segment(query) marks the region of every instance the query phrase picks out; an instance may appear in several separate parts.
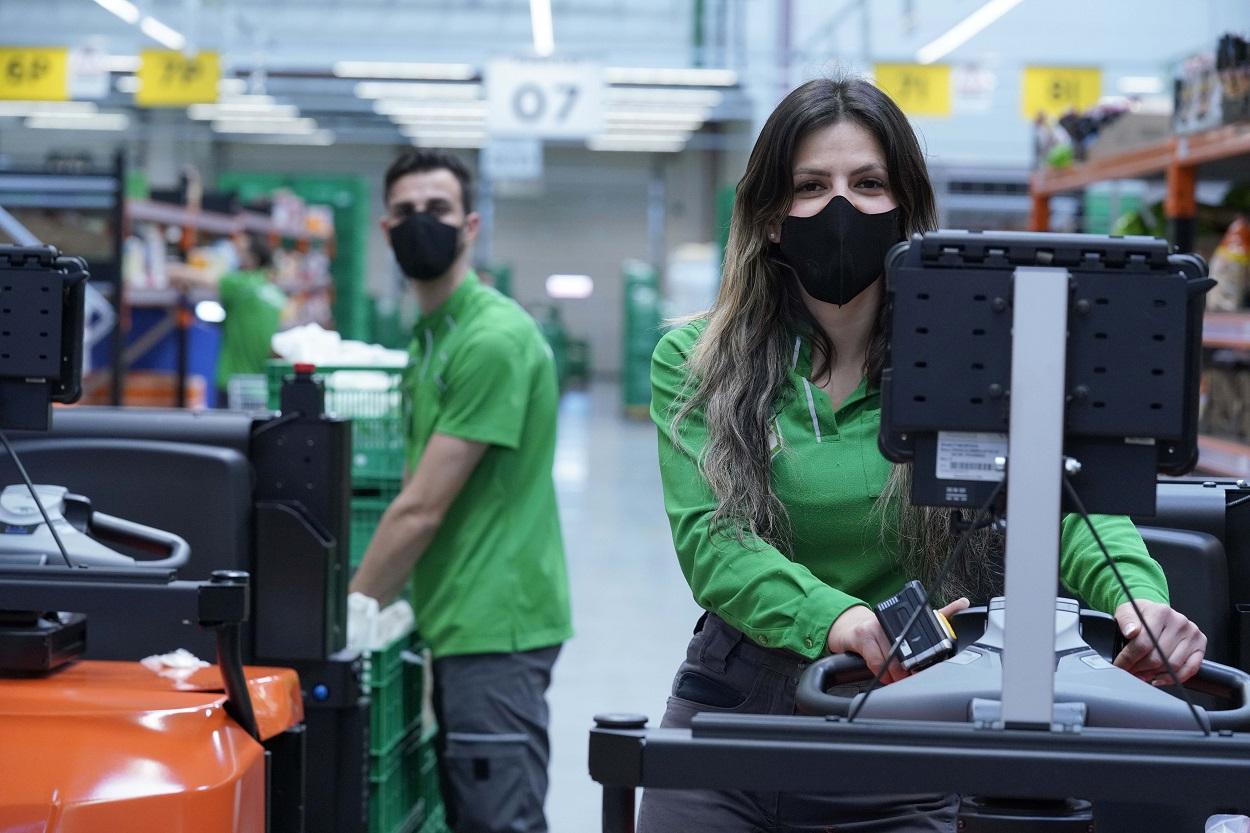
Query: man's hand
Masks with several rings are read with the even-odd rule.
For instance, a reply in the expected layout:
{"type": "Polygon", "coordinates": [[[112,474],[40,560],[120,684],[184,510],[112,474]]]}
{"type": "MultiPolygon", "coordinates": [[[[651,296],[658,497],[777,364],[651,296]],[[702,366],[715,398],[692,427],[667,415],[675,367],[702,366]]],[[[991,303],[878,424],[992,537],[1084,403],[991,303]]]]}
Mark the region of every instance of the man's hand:
{"type": "MultiPolygon", "coordinates": [[[[834,621],[827,639],[827,647],[831,653],[855,653],[862,657],[874,675],[879,674],[885,659],[890,653],[891,645],[874,612],[867,607],[857,605],[846,610],[834,621]]],[[[890,664],[888,672],[882,680],[886,683],[892,683],[909,676],[910,672],[903,669],[896,659],[890,664]]],[[[970,602],[965,598],[960,598],[940,609],[942,615],[949,617],[969,606],[970,602]]]]}
{"type": "MultiPolygon", "coordinates": [[[[1148,600],[1138,600],[1137,604],[1147,624],[1157,638],[1160,648],[1182,683],[1196,673],[1205,654],[1207,639],[1194,623],[1168,605],[1148,600]]],[[[1113,663],[1144,681],[1159,685],[1171,685],[1172,681],[1164,669],[1164,664],[1158,653],[1153,650],[1150,639],[1130,603],[1125,602],[1116,609],[1115,618],[1127,643],[1113,663]]]]}

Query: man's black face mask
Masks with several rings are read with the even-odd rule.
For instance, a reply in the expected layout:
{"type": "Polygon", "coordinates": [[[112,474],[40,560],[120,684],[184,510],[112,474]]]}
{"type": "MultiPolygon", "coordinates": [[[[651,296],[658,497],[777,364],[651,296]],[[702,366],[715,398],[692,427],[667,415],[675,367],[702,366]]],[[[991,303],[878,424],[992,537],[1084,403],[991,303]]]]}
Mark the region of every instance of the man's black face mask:
{"type": "Polygon", "coordinates": [[[401,222],[391,228],[388,235],[393,252],[402,270],[409,278],[420,281],[434,280],[445,274],[460,253],[459,228],[445,224],[428,213],[417,212],[408,216],[401,222]]]}
{"type": "Polygon", "coordinates": [[[879,214],[864,214],[844,197],[838,194],[820,212],[810,217],[786,217],[781,226],[781,240],[778,246],[782,261],[793,270],[804,289],[817,300],[843,306],[860,294],[883,273],[885,257],[892,245],[903,239],[898,208],[879,214]]]}

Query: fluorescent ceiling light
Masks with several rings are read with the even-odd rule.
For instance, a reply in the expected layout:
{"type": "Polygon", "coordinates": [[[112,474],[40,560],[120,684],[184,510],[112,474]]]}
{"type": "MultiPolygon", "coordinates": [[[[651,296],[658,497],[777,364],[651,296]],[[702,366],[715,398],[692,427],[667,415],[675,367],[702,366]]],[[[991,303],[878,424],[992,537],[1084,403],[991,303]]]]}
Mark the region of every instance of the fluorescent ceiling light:
{"type": "Polygon", "coordinates": [[[446,138],[410,137],[412,146],[428,148],[450,148],[479,149],[485,146],[486,142],[485,137],[479,138],[446,138]]]}
{"type": "Polygon", "coordinates": [[[139,25],[142,32],[171,50],[182,50],[186,44],[186,39],[184,35],[151,16],[143,17],[139,25]]]}
{"type": "Polygon", "coordinates": [[[604,70],[604,79],[611,84],[674,86],[734,86],[739,82],[736,71],[725,69],[684,68],[641,68],[609,67],[604,70]]]}
{"type": "Polygon", "coordinates": [[[402,127],[426,127],[430,129],[467,129],[486,130],[486,119],[478,117],[435,117],[406,115],[404,116],[390,116],[391,122],[402,127]]]}
{"type": "Polygon", "coordinates": [[[658,129],[652,126],[614,128],[610,127],[597,135],[602,138],[618,139],[647,142],[652,141],[686,141],[692,135],[692,131],[686,129],[670,130],[658,129]]]}
{"type": "Polygon", "coordinates": [[[400,133],[410,138],[419,138],[435,140],[442,139],[480,139],[484,140],[488,137],[484,129],[463,129],[431,127],[405,126],[400,128],[400,133]]]}
{"type": "Polygon", "coordinates": [[[608,122],[619,121],[666,122],[683,122],[697,124],[704,122],[709,114],[707,110],[692,111],[670,110],[610,110],[605,113],[605,118],[608,122]]]}
{"type": "Polygon", "coordinates": [[[1005,14],[1019,4],[1023,0],[990,0],[945,33],[917,51],[915,60],[921,64],[930,64],[939,60],[965,43],[1005,14]]]}
{"type": "Polygon", "coordinates": [[[111,55],[106,57],[104,63],[106,68],[109,72],[126,73],[132,73],[138,71],[140,64],[140,60],[138,56],[121,55],[111,55]]]}
{"type": "Polygon", "coordinates": [[[550,57],[554,51],[554,34],[551,4],[551,0],[530,0],[530,5],[533,43],[534,52],[541,57],[550,57]]]}
{"type": "Polygon", "coordinates": [[[600,137],[593,137],[587,140],[586,145],[589,149],[598,151],[639,152],[677,152],[682,150],[685,145],[684,141],[664,141],[658,140],[640,141],[600,137]]]}
{"type": "Polygon", "coordinates": [[[141,15],[138,8],[128,0],[94,0],[98,5],[121,19],[128,24],[133,25],[139,21],[141,15]]]}
{"type": "Polygon", "coordinates": [[[309,118],[287,119],[267,119],[256,117],[235,120],[223,119],[212,122],[212,131],[222,133],[263,134],[267,133],[280,134],[311,134],[318,128],[315,119],[309,118]]]}
{"type": "Polygon", "coordinates": [[[546,279],[545,286],[547,295],[552,298],[561,299],[584,299],[590,297],[593,292],[594,283],[590,276],[583,274],[553,274],[546,279]]]}
{"type": "Polygon", "coordinates": [[[338,77],[350,78],[406,79],[417,80],[421,79],[457,81],[470,80],[477,76],[477,69],[474,65],[459,63],[424,63],[361,61],[338,61],[333,66],[333,74],[338,77]]]}
{"type": "Polygon", "coordinates": [[[479,100],[482,96],[482,84],[442,83],[410,83],[375,81],[373,82],[361,82],[355,85],[355,95],[360,98],[373,99],[440,100],[447,101],[479,100]]]}
{"type": "Polygon", "coordinates": [[[412,116],[442,118],[484,118],[488,115],[486,106],[475,102],[455,103],[419,103],[400,100],[388,99],[375,101],[373,108],[376,113],[395,117],[407,117],[412,116]]]}
{"type": "Polygon", "coordinates": [[[713,108],[719,105],[724,97],[719,91],[707,90],[661,88],[609,88],[606,99],[613,106],[629,108],[661,106],[691,108],[713,108]]]}
{"type": "Polygon", "coordinates": [[[1161,93],[1164,87],[1163,80],[1156,76],[1124,76],[1117,81],[1117,88],[1120,93],[1127,95],[1155,95],[1161,93]]]}
{"type": "Polygon", "coordinates": [[[25,126],[34,129],[89,130],[106,131],[122,131],[129,127],[130,119],[125,113],[98,113],[87,115],[67,115],[43,114],[32,116],[25,121],[25,126]]]}
{"type": "Polygon", "coordinates": [[[46,102],[0,101],[0,117],[24,117],[42,115],[77,115],[81,116],[95,114],[98,110],[97,105],[91,102],[46,102]]]}
{"type": "Polygon", "coordinates": [[[299,117],[299,109],[295,105],[259,104],[197,104],[188,107],[187,112],[189,119],[200,121],[228,120],[232,119],[243,120],[252,117],[282,119],[299,117]]]}

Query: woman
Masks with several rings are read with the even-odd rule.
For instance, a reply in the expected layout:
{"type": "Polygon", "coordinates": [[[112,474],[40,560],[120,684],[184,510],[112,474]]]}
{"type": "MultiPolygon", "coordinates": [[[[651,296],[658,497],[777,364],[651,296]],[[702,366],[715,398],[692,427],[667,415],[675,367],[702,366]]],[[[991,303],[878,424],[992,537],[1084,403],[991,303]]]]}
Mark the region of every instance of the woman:
{"type": "MultiPolygon", "coordinates": [[[[816,80],[797,88],[772,112],[755,145],[736,195],[721,290],[711,311],[665,336],[653,354],[651,415],[658,425],[665,501],[679,560],[704,615],[675,679],[663,726],[686,727],[700,711],[793,714],[796,682],[807,664],[827,652],[856,652],[877,672],[890,648],[870,606],[894,593],[911,577],[930,584],[954,542],[950,512],[908,505],[908,468],[890,465],[876,448],[880,416],[879,382],[884,356],[882,263],[891,244],[935,227],[934,198],[918,143],[904,115],[886,95],[862,80],[816,80]]],[[[844,797],[747,792],[649,791],[643,795],[639,833],[826,830],[851,831],[955,830],[956,796],[844,797]]],[[[1186,679],[1200,664],[1207,640],[1189,620],[1169,607],[1165,579],[1127,518],[1099,516],[1098,527],[1174,668],[1186,679]]],[[[1152,682],[1163,669],[1083,520],[1070,516],[1063,520],[1061,573],[1064,584],[1097,608],[1114,612],[1129,643],[1115,663],[1152,682]]],[[[949,614],[997,591],[993,531],[976,532],[964,562],[955,566],[936,593],[949,614]]],[[[893,663],[885,679],[893,682],[907,673],[893,663]]]]}

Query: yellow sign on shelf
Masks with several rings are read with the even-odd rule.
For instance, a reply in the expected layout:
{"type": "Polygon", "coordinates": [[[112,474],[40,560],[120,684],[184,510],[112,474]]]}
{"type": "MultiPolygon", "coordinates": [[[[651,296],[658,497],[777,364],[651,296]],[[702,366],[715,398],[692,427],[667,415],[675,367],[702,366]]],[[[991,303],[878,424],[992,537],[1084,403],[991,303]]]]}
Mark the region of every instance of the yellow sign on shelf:
{"type": "Polygon", "coordinates": [[[69,99],[68,62],[68,48],[0,47],[0,100],[19,100],[60,101],[69,99]]]}
{"type": "Polygon", "coordinates": [[[893,64],[876,64],[875,69],[875,84],[889,95],[908,116],[925,116],[948,117],[952,114],[951,68],[946,65],[893,64]]]}
{"type": "Polygon", "coordinates": [[[212,103],[217,100],[220,75],[219,54],[211,50],[189,55],[176,51],[142,50],[138,74],[139,86],[135,96],[136,105],[147,107],[181,107],[201,103],[212,103]]]}
{"type": "Polygon", "coordinates": [[[1082,111],[1095,105],[1101,96],[1102,83],[1101,70],[1096,68],[1031,66],[1024,69],[1021,100],[1023,117],[1032,121],[1040,112],[1052,117],[1061,115],[1070,109],[1082,111]]]}

